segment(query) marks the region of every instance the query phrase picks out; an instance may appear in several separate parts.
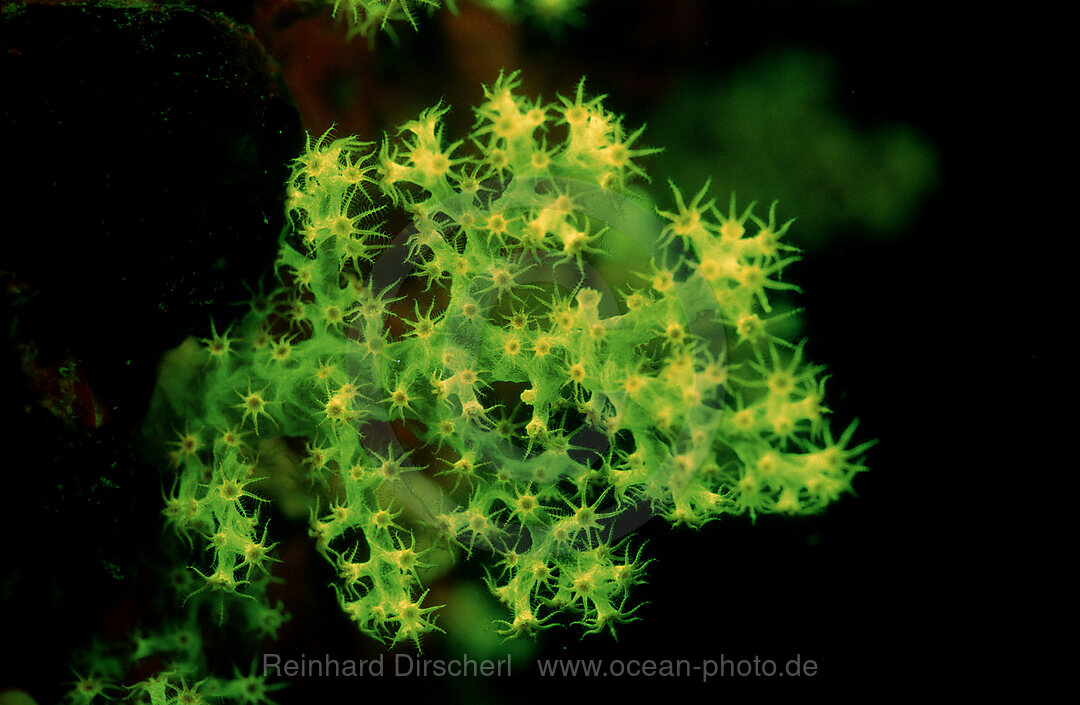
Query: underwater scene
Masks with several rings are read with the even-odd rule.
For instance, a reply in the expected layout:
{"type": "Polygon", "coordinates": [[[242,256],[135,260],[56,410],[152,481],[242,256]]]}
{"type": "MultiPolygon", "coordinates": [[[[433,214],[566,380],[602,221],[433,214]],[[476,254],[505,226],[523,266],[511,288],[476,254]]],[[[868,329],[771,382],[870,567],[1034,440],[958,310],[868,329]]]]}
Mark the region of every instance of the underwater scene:
{"type": "Polygon", "coordinates": [[[926,359],[937,322],[912,328],[943,296],[925,252],[946,247],[953,223],[942,195],[957,177],[942,95],[950,89],[933,53],[949,31],[908,6],[850,0],[296,0],[116,2],[3,2],[4,140],[9,166],[4,253],[4,437],[22,450],[9,457],[0,628],[9,647],[0,669],[0,705],[60,703],[213,704],[362,703],[379,697],[469,703],[522,703],[630,697],[638,686],[715,698],[872,688],[917,675],[907,644],[949,638],[921,628],[935,600],[913,546],[942,519],[912,502],[914,478],[929,472],[917,443],[927,399],[913,398],[941,362],[926,359]]]}

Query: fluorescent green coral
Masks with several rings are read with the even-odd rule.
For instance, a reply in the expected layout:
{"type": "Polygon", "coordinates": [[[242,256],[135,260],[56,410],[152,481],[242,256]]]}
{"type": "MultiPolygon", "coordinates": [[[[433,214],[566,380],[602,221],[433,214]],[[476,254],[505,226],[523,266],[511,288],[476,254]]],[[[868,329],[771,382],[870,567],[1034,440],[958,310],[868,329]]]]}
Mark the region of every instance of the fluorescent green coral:
{"type": "Polygon", "coordinates": [[[191,430],[173,455],[178,477],[165,511],[173,528],[210,546],[215,559],[201,572],[208,590],[240,595],[269,570],[255,446],[277,436],[304,439],[304,483],[321,502],[311,513],[310,534],[339,577],[334,586],[342,609],[366,633],[389,642],[414,641],[435,628],[437,607],[428,603],[425,571],[444,560],[446,547],[487,564],[489,589],[507,609],[501,632],[523,636],[563,621],[596,632],[634,618],[633,586],[642,580],[648,557],[616,533],[614,520],[637,508],[695,528],[726,514],[815,512],[848,490],[866,446],[852,444],[853,426],[836,437],[829,431],[821,370],[803,360],[803,346],[777,336],[770,294],[795,288],[781,277],[796,256],[772,207],[763,217],[731,201],[719,209],[704,186],[691,197],[673,185],[673,207],[649,214],[625,189],[644,173],[640,160],[653,152],[581,85],[574,95],[547,104],[519,96],[513,74],[488,87],[468,139],[450,142],[443,133],[444,106],[426,111],[378,145],[326,136],[310,140],[287,185],[291,227],[284,235],[277,267],[281,285],[226,335],[213,331],[203,344],[204,371],[189,389],[166,396],[191,430]],[[651,262],[630,284],[603,281],[598,268],[616,235],[651,262]]]}
{"type": "MultiPolygon", "coordinates": [[[[433,12],[445,4],[450,11],[457,12],[455,0],[448,0],[444,3],[439,0],[333,0],[333,16],[344,18],[349,27],[348,37],[363,36],[371,42],[381,30],[393,35],[395,23],[408,22],[415,30],[417,26],[416,18],[419,11],[433,12]]],[[[576,22],[580,17],[579,8],[588,0],[471,0],[476,4],[489,8],[513,23],[534,18],[545,25],[556,26],[565,22],[576,22]]]]}
{"type": "Polygon", "coordinates": [[[371,40],[379,30],[387,30],[392,22],[406,21],[415,28],[416,24],[415,13],[421,8],[431,11],[440,8],[440,0],[334,0],[333,13],[335,17],[340,16],[345,18],[349,26],[349,36],[363,36],[371,40]]]}

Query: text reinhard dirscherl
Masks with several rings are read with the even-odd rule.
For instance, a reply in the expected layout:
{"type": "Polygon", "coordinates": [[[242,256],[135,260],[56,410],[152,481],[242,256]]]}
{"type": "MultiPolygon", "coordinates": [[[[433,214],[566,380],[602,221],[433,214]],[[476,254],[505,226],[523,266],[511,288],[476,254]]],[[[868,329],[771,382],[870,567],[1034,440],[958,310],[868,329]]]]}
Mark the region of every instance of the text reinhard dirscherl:
{"type": "Polygon", "coordinates": [[[490,677],[511,676],[511,653],[500,659],[476,659],[464,654],[459,658],[447,659],[425,658],[411,654],[399,653],[388,659],[382,655],[369,659],[333,659],[328,654],[315,657],[284,658],[279,654],[267,653],[262,656],[262,672],[263,676],[306,677],[382,677],[386,676],[407,677],[479,676],[490,677]]]}

